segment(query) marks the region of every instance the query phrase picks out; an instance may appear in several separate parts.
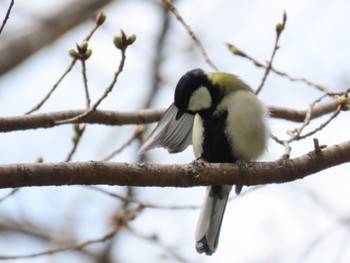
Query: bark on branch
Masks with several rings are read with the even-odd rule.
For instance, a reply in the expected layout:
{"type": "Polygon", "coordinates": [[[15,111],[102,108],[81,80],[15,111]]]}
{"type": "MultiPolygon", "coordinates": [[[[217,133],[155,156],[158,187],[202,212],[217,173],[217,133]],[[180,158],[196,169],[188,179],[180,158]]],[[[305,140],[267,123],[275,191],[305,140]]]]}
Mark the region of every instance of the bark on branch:
{"type": "MultiPolygon", "coordinates": [[[[57,121],[62,121],[73,118],[82,114],[86,111],[84,110],[67,110],[69,111],[64,111],[27,115],[8,117],[0,117],[0,132],[4,132],[51,127],[55,126],[57,121]]],[[[97,110],[85,117],[79,122],[93,124],[116,125],[120,125],[135,124],[155,122],[158,121],[164,112],[164,109],[156,110],[146,110],[148,109],[131,112],[119,112],[111,111],[97,110]]]]}
{"type": "Polygon", "coordinates": [[[350,141],[327,147],[323,149],[318,149],[300,157],[283,161],[253,163],[249,163],[243,174],[239,172],[239,168],[234,164],[200,164],[166,165],[137,163],[135,164],[93,161],[87,162],[65,163],[50,163],[18,164],[0,165],[0,188],[32,186],[67,185],[96,185],[100,184],[111,185],[152,186],[158,186],[188,187],[205,185],[232,184],[254,185],[274,183],[282,183],[300,179],[331,167],[341,164],[346,163],[350,161],[350,141]]]}
{"type": "MultiPolygon", "coordinates": [[[[86,111],[84,110],[70,110],[64,111],[52,112],[28,115],[5,117],[0,117],[0,132],[4,132],[51,127],[55,126],[57,121],[61,121],[73,118],[82,114],[86,111]]],[[[149,123],[158,121],[166,109],[146,109],[133,112],[111,111],[98,110],[83,118],[81,122],[93,124],[117,125],[149,123]]],[[[297,122],[303,122],[308,111],[299,111],[292,109],[270,106],[269,109],[271,113],[271,117],[276,118],[284,119],[297,122]]],[[[339,102],[335,101],[330,103],[326,103],[315,107],[312,112],[312,119],[318,117],[336,110],[339,102]]]]}

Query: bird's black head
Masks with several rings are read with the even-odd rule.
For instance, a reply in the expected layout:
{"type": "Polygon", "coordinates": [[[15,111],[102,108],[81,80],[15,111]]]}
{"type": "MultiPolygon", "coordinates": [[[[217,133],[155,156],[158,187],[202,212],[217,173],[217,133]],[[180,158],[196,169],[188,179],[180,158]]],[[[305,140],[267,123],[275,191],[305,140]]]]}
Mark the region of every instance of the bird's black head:
{"type": "Polygon", "coordinates": [[[181,111],[193,114],[198,113],[206,113],[211,112],[218,103],[222,96],[220,94],[219,89],[215,88],[212,83],[209,79],[207,74],[201,69],[196,69],[189,71],[181,77],[176,87],[174,99],[175,106],[181,111]]]}

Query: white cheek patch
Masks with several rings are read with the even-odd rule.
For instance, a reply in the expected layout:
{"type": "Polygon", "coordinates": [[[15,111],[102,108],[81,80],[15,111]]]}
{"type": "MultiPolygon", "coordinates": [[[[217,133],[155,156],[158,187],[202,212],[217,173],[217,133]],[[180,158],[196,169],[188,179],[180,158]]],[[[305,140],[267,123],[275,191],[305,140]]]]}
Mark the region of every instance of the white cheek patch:
{"type": "Polygon", "coordinates": [[[205,109],[209,109],[211,107],[212,101],[211,95],[206,87],[200,87],[194,92],[190,98],[188,106],[188,110],[192,111],[193,112],[197,112],[205,109]]]}

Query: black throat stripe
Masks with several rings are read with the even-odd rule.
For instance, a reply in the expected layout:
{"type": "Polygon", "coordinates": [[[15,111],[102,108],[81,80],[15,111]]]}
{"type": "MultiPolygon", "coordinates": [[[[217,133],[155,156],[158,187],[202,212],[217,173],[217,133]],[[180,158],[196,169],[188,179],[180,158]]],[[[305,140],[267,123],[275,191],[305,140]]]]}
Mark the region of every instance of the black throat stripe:
{"type": "Polygon", "coordinates": [[[207,118],[202,118],[203,128],[203,141],[201,158],[208,162],[215,163],[231,163],[236,161],[237,159],[233,154],[225,132],[225,123],[227,116],[227,110],[218,116],[207,118]]]}

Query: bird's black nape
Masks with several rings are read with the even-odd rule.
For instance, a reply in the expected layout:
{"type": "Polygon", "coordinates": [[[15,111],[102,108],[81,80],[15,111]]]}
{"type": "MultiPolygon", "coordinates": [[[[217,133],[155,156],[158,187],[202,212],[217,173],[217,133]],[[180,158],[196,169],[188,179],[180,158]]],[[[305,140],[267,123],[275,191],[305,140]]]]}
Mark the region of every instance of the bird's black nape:
{"type": "Polygon", "coordinates": [[[223,92],[209,79],[209,75],[201,69],[197,68],[189,71],[182,76],[179,81],[175,89],[174,102],[175,105],[178,109],[190,114],[198,113],[203,117],[211,116],[217,106],[223,98],[224,96],[223,92]],[[201,110],[194,112],[188,109],[190,100],[195,91],[202,87],[206,88],[210,94],[210,103],[209,108],[204,108],[201,110]]]}
{"type": "Polygon", "coordinates": [[[174,102],[177,108],[182,110],[186,110],[191,96],[194,91],[200,87],[203,86],[209,87],[211,84],[206,73],[201,69],[197,68],[189,71],[182,76],[178,82],[177,86],[176,86],[174,98],[174,102]]]}

